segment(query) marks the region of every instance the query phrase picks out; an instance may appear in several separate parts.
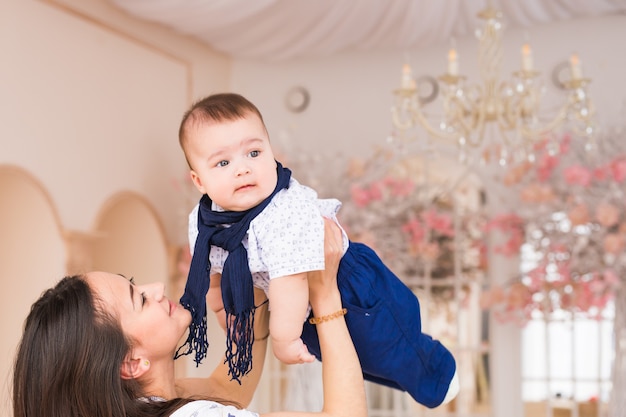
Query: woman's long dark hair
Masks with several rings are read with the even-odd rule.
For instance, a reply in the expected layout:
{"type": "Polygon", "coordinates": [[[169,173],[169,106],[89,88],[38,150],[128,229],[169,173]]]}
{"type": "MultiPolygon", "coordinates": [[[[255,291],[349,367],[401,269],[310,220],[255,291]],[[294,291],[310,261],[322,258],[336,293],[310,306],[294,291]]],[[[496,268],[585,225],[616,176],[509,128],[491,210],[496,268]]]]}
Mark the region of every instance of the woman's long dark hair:
{"type": "Polygon", "coordinates": [[[13,382],[13,403],[14,417],[124,417],[167,416],[190,400],[178,399],[165,402],[147,402],[136,400],[144,395],[137,380],[123,380],[120,374],[121,364],[131,349],[131,343],[125,336],[117,319],[96,307],[96,300],[90,288],[82,276],[64,277],[56,286],[48,290],[34,303],[26,320],[23,334],[15,360],[13,382]]]}

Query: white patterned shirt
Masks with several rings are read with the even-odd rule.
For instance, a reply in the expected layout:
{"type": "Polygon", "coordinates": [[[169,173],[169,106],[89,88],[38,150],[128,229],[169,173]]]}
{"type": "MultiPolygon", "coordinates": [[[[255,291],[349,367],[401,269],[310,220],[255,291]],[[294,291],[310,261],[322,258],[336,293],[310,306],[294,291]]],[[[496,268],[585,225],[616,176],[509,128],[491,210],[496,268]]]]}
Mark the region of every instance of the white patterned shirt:
{"type": "MultiPolygon", "coordinates": [[[[289,187],[278,192],[267,206],[251,223],[243,243],[248,252],[248,262],[255,286],[268,292],[270,279],[304,272],[324,269],[324,226],[323,217],[329,218],[338,223],[336,215],[342,204],[338,199],[319,199],[315,191],[291,178],[289,187]]],[[[212,246],[210,251],[211,273],[221,273],[227,254],[224,249],[212,246]]],[[[189,241],[192,255],[198,233],[197,223],[198,217],[198,204],[189,215],[189,241]]],[[[344,254],[349,244],[346,232],[342,228],[344,254]]],[[[213,210],[224,210],[214,203],[213,210]]]]}
{"type": "Polygon", "coordinates": [[[224,405],[216,402],[205,400],[198,400],[185,404],[169,416],[171,417],[259,417],[258,413],[253,412],[243,409],[237,409],[236,407],[224,405]]]}

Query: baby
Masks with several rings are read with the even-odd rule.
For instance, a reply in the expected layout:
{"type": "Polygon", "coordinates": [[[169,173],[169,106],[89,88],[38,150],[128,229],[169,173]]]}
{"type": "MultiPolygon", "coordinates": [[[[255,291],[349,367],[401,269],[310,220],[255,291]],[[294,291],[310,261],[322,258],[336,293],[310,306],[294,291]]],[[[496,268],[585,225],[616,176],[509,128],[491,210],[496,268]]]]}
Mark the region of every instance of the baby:
{"type": "MultiPolygon", "coordinates": [[[[182,303],[193,314],[189,337],[176,356],[196,351],[197,364],[206,356],[206,303],[215,312],[227,335],[227,357],[231,376],[237,380],[250,370],[251,347],[255,336],[251,331],[254,311],[253,286],[264,289],[270,304],[270,335],[274,354],[282,363],[293,364],[321,360],[314,319],[309,320],[307,272],[324,269],[324,217],[335,219],[341,204],[337,199],[318,199],[315,191],[298,183],[291,175],[291,171],[275,160],[261,112],[250,102],[238,94],[225,93],[210,96],[193,105],[183,118],[179,132],[180,143],[190,167],[190,177],[203,196],[190,215],[189,236],[193,257],[182,303]]],[[[372,250],[363,244],[349,241],[344,231],[343,256],[339,270],[338,283],[345,308],[338,314],[347,314],[346,319],[367,380],[409,392],[416,401],[428,407],[435,407],[451,400],[458,391],[455,359],[443,345],[422,332],[418,298],[382,262],[372,250]]]]}

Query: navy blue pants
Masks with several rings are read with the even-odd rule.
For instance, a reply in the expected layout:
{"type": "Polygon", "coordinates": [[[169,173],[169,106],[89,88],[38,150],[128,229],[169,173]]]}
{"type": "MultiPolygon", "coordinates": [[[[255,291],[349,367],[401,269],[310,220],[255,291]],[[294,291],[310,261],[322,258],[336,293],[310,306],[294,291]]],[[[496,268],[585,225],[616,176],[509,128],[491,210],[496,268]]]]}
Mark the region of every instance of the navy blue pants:
{"type": "MultiPolygon", "coordinates": [[[[346,322],[362,366],[364,379],[407,392],[419,403],[430,408],[440,405],[445,396],[456,369],[455,359],[447,348],[421,331],[421,321],[419,301],[412,291],[392,272],[387,268],[373,250],[360,243],[350,242],[349,249],[343,257],[339,266],[338,283],[343,305],[347,309],[346,322]]],[[[322,361],[316,327],[307,321],[303,328],[302,338],[311,353],[322,361]]]]}

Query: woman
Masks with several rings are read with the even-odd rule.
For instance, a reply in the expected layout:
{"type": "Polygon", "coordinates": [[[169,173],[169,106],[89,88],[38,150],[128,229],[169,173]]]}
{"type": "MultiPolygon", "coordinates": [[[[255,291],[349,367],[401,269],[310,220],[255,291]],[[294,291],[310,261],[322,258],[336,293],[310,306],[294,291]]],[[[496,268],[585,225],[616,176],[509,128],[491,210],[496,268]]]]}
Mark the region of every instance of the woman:
{"type": "MultiPolygon", "coordinates": [[[[226,364],[220,364],[209,378],[174,379],[174,351],[190,322],[190,315],[185,309],[165,298],[162,284],[138,286],[122,276],[103,272],[91,272],[82,276],[66,277],[53,288],[46,291],[32,307],[27,320],[15,363],[13,401],[14,417],[67,417],[80,416],[103,417],[168,416],[176,417],[259,416],[239,406],[249,404],[260,377],[267,347],[268,315],[262,292],[257,292],[255,326],[256,341],[253,346],[254,365],[251,372],[238,383],[229,380],[226,364]]],[[[325,240],[327,270],[309,274],[310,300],[314,316],[319,319],[318,329],[323,360],[324,407],[321,412],[283,412],[264,414],[264,416],[355,417],[367,415],[362,373],[357,356],[345,323],[336,277],[341,251],[341,234],[334,222],[326,221],[325,240]]]]}

